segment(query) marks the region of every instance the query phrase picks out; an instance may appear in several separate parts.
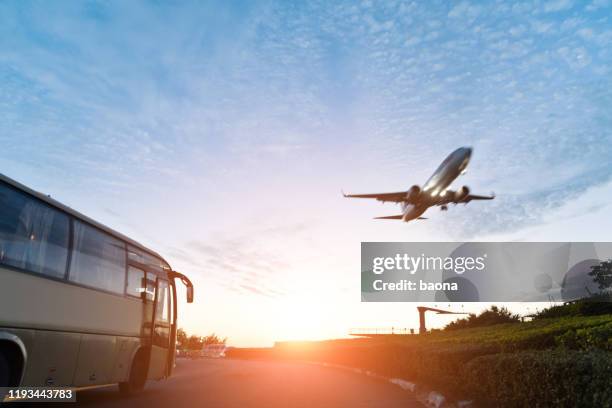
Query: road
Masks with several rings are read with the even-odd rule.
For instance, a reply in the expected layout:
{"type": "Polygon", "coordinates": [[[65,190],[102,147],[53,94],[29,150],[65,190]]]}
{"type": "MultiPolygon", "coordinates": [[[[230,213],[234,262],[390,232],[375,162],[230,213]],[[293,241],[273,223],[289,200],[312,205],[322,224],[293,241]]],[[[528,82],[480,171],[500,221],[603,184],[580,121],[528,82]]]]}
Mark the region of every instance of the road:
{"type": "Polygon", "coordinates": [[[78,407],[140,407],[144,408],[163,407],[175,408],[188,407],[234,407],[238,408],[263,407],[268,408],[283,407],[365,407],[388,408],[394,407],[411,408],[423,407],[415,399],[412,394],[381,380],[339,369],[302,363],[221,359],[205,359],[201,360],[179,360],[174,374],[169,380],[157,382],[150,382],[142,393],[132,397],[122,397],[114,387],[83,391],[77,394],[78,407]]]}

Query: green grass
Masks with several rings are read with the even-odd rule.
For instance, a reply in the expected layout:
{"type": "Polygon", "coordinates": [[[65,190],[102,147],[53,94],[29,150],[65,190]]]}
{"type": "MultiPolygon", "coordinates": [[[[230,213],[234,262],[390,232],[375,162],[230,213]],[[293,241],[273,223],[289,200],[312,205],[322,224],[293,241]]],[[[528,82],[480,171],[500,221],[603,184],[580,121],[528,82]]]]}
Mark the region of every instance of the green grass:
{"type": "Polygon", "coordinates": [[[612,323],[612,315],[595,316],[567,317],[534,320],[529,322],[512,323],[483,327],[450,331],[440,331],[431,333],[424,336],[414,336],[398,339],[401,343],[408,346],[426,343],[431,346],[436,346],[460,344],[497,344],[508,350],[524,348],[543,348],[555,346],[554,340],[556,336],[561,335],[567,332],[596,327],[612,323]]]}
{"type": "Polygon", "coordinates": [[[605,326],[612,324],[612,314],[595,316],[575,316],[541,319],[526,322],[502,324],[483,327],[445,331],[434,331],[425,335],[414,335],[406,336],[392,335],[373,338],[349,339],[332,340],[323,342],[312,342],[300,343],[300,345],[313,347],[317,344],[325,344],[331,346],[362,346],[386,344],[397,344],[410,348],[414,347],[439,348],[446,349],[453,346],[478,345],[496,346],[500,347],[500,351],[511,351],[523,349],[534,349],[551,348],[557,345],[555,338],[566,333],[605,326]]]}

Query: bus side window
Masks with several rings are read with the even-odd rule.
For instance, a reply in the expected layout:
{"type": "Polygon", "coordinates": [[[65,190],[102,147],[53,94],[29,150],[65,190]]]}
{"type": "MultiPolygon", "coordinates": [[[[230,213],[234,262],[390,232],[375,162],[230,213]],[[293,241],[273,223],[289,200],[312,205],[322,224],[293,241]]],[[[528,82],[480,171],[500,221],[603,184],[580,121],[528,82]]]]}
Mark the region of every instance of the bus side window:
{"type": "Polygon", "coordinates": [[[158,298],[156,314],[156,319],[167,323],[170,322],[169,309],[169,286],[167,280],[160,280],[158,290],[158,298]]]}
{"type": "Polygon", "coordinates": [[[0,184],[0,263],[41,274],[61,278],[65,275],[68,252],[69,228],[69,220],[68,216],[39,201],[4,184],[0,184]]]}
{"type": "Polygon", "coordinates": [[[174,299],[175,290],[171,290],[174,288],[173,287],[172,285],[169,290],[168,300],[169,314],[169,321],[171,324],[175,323],[174,311],[174,307],[175,297],[174,299]]]}
{"type": "Polygon", "coordinates": [[[167,281],[163,279],[158,279],[157,296],[157,301],[155,315],[154,337],[153,344],[162,347],[169,347],[170,331],[169,296],[169,285],[167,281]]]}
{"type": "Polygon", "coordinates": [[[124,294],[126,264],[126,249],[124,243],[108,234],[79,221],[74,221],[74,245],[69,277],[71,281],[120,294],[124,294]]]}
{"type": "Polygon", "coordinates": [[[153,302],[155,298],[155,284],[156,286],[155,279],[155,275],[148,273],[146,279],[146,297],[147,301],[153,302]]]}
{"type": "Polygon", "coordinates": [[[128,271],[128,275],[126,293],[131,296],[141,298],[145,288],[144,284],[145,280],[145,272],[141,269],[129,265],[128,271]]]}

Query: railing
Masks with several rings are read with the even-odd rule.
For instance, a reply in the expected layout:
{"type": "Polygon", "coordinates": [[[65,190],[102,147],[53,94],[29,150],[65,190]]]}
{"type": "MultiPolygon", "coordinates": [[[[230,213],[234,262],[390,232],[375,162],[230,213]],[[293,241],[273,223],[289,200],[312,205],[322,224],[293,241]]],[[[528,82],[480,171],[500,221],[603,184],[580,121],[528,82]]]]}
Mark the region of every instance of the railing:
{"type": "Polygon", "coordinates": [[[349,330],[349,335],[358,336],[387,335],[408,335],[415,334],[415,330],[410,328],[400,328],[392,327],[390,328],[353,328],[349,330]]]}

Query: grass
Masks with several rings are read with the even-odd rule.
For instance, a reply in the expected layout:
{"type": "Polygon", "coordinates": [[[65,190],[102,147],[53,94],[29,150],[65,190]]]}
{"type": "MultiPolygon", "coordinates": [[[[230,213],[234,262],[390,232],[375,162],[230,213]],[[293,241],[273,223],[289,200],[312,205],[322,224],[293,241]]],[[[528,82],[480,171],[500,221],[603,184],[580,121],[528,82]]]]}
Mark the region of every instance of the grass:
{"type": "Polygon", "coordinates": [[[422,346],[425,342],[430,346],[438,346],[460,344],[473,344],[500,345],[503,349],[538,348],[553,346],[555,337],[570,331],[601,326],[612,322],[612,315],[602,315],[598,316],[566,317],[534,320],[529,322],[511,323],[475,328],[446,331],[436,331],[423,336],[411,336],[398,339],[398,341],[407,346],[422,346]]]}
{"type": "Polygon", "coordinates": [[[596,316],[574,316],[533,320],[528,322],[510,323],[474,328],[445,331],[434,331],[424,335],[391,335],[369,338],[342,339],[313,342],[292,342],[278,343],[276,348],[287,349],[306,349],[320,347],[372,346],[387,344],[395,344],[411,348],[415,347],[440,348],[446,349],[456,345],[491,345],[500,347],[500,351],[510,351],[522,349],[537,349],[555,347],[555,337],[569,332],[612,324],[612,314],[596,316]]]}

